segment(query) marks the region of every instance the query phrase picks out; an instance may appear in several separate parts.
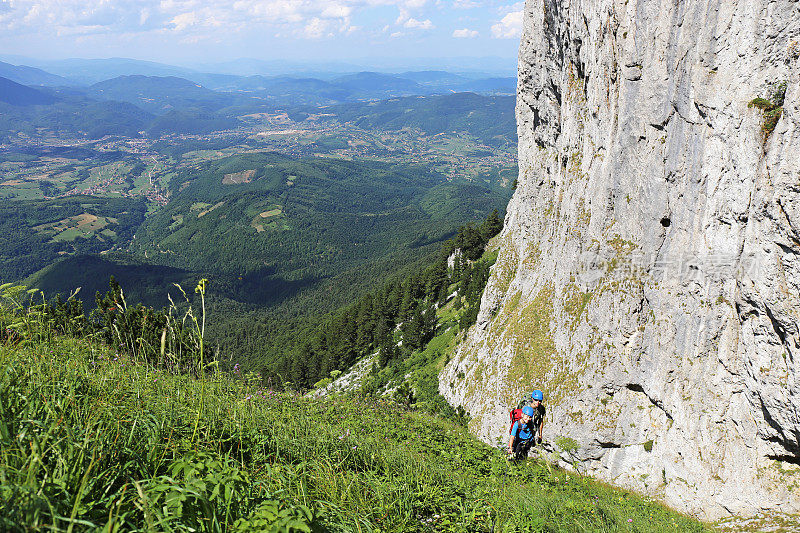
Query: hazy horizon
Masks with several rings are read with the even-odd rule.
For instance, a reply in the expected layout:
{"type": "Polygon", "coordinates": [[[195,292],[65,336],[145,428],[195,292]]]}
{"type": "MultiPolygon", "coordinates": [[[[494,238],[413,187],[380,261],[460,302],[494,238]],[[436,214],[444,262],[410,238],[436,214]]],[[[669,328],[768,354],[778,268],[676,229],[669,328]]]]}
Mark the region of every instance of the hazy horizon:
{"type": "Polygon", "coordinates": [[[113,63],[150,64],[171,67],[188,71],[238,75],[273,75],[310,73],[320,75],[326,74],[335,75],[364,71],[370,71],[388,73],[399,73],[411,71],[434,71],[438,70],[480,77],[490,76],[507,77],[516,76],[516,58],[501,57],[495,56],[407,58],[385,58],[377,57],[343,58],[327,61],[311,60],[293,60],[281,58],[267,59],[260,59],[249,57],[233,57],[224,61],[212,62],[186,61],[162,61],[156,58],[144,58],[115,56],[101,57],[74,57],[50,58],[0,53],[0,62],[16,65],[37,67],[46,70],[53,68],[58,71],[68,69],[68,65],[81,66],[92,64],[113,63]]]}

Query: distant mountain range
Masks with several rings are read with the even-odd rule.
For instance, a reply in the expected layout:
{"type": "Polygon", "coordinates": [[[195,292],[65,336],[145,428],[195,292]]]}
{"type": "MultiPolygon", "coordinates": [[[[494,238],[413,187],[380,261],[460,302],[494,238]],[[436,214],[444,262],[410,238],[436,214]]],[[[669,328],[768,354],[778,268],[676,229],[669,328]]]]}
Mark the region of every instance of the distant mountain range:
{"type": "Polygon", "coordinates": [[[169,76],[185,76],[193,72],[193,70],[149,61],[145,61],[121,58],[95,59],[80,59],[76,58],[50,61],[36,61],[28,64],[52,76],[56,76],[60,81],[41,83],[43,85],[80,85],[85,86],[105,80],[124,75],[169,76]]]}
{"type": "Polygon", "coordinates": [[[0,78],[0,138],[19,132],[33,136],[41,128],[51,131],[71,134],[84,133],[91,138],[98,138],[109,134],[136,136],[138,132],[144,130],[156,117],[134,105],[124,102],[100,102],[72,92],[61,92],[48,88],[36,89],[18,84],[5,78],[0,78]]]}
{"type": "Polygon", "coordinates": [[[277,77],[255,76],[244,77],[203,74],[192,75],[186,77],[211,89],[225,91],[263,91],[265,95],[274,97],[280,95],[287,97],[291,94],[294,102],[299,103],[298,99],[303,95],[315,95],[339,102],[366,99],[379,99],[398,96],[425,95],[438,94],[449,92],[476,92],[492,94],[514,94],[516,90],[516,77],[496,78],[482,78],[474,79],[459,75],[441,71],[408,72],[400,74],[390,74],[366,71],[336,77],[328,80],[313,78],[282,76],[277,77]]]}
{"type": "Polygon", "coordinates": [[[22,65],[14,65],[0,61],[0,76],[20,84],[36,86],[52,86],[69,85],[70,81],[60,76],[52,74],[41,69],[22,65]]]}
{"type": "MultiPolygon", "coordinates": [[[[497,77],[499,70],[487,64],[487,71],[455,72],[439,70],[406,71],[400,74],[360,69],[356,65],[340,64],[307,65],[305,69],[296,64],[279,61],[238,60],[221,64],[199,66],[193,69],[154,62],[120,58],[102,59],[68,59],[52,61],[31,61],[27,64],[0,63],[0,76],[25,85],[46,86],[89,86],[121,76],[176,77],[190,80],[211,90],[234,91],[268,90],[277,83],[285,85],[287,80],[312,80],[318,85],[347,90],[349,99],[375,98],[447,91],[470,91],[500,93],[514,93],[516,84],[513,76],[497,77]]],[[[339,101],[347,100],[335,92],[331,97],[339,101]]]]}
{"type": "MultiPolygon", "coordinates": [[[[413,97],[460,93],[472,91],[490,95],[512,95],[517,84],[514,78],[488,78],[472,80],[460,75],[441,71],[406,72],[400,76],[366,71],[329,79],[251,76],[245,77],[200,74],[194,79],[171,76],[123,75],[97,82],[87,87],[71,86],[47,87],[43,85],[65,79],[34,68],[14,66],[4,63],[0,66],[18,78],[25,78],[40,82],[35,88],[22,84],[11,78],[0,77],[0,137],[19,132],[31,134],[41,128],[57,132],[86,134],[93,139],[110,134],[134,136],[143,130],[154,136],[169,133],[203,134],[211,131],[235,128],[239,123],[237,117],[248,114],[283,109],[295,114],[310,113],[319,106],[340,106],[334,111],[345,122],[354,113],[360,116],[365,127],[401,128],[405,126],[417,127],[432,134],[445,131],[453,105],[461,96],[436,108],[437,99],[409,103],[423,115],[397,118],[393,102],[384,102],[373,109],[362,108],[365,102],[374,102],[400,97],[413,97]]],[[[491,128],[512,131],[504,112],[499,127],[496,118],[486,121],[483,115],[472,121],[475,126],[465,125],[470,129],[491,128]]],[[[514,104],[500,107],[512,113],[514,104]]],[[[470,100],[468,107],[477,103],[470,100]]]]}
{"type": "Polygon", "coordinates": [[[51,95],[23,85],[6,78],[0,77],[0,101],[15,106],[46,105],[54,103],[57,100],[51,95]]]}
{"type": "Polygon", "coordinates": [[[298,77],[310,77],[328,80],[345,74],[363,71],[371,71],[385,73],[432,71],[447,71],[471,79],[512,76],[516,74],[516,58],[486,57],[434,58],[419,59],[377,58],[370,60],[337,61],[323,60],[318,61],[266,60],[247,58],[238,58],[222,62],[185,64],[180,66],[158,62],[123,58],[83,59],[78,58],[49,60],[0,53],[0,60],[17,65],[27,65],[66,77],[86,77],[85,85],[120,75],[136,74],[185,77],[188,72],[202,72],[246,77],[256,75],[268,76],[287,75],[298,77]]]}
{"type": "Polygon", "coordinates": [[[100,100],[109,100],[127,102],[134,104],[146,111],[156,114],[162,114],[176,109],[197,108],[208,110],[217,110],[234,102],[229,94],[216,92],[206,88],[192,81],[174,76],[161,77],[137,75],[126,75],[107,80],[91,85],[86,92],[90,97],[100,100]]]}

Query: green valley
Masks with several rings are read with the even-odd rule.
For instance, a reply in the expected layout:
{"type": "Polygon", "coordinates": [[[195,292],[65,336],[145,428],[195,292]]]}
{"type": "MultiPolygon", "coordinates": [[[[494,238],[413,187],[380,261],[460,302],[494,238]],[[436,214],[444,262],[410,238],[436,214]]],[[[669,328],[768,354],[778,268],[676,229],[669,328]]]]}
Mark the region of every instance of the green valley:
{"type": "MultiPolygon", "coordinates": [[[[129,301],[160,307],[168,304],[166,295],[176,296],[173,284],[200,277],[209,278],[210,340],[229,362],[286,374],[287,360],[298,356],[295,331],[319,325],[327,314],[363,295],[372,287],[417,270],[434,259],[443,242],[455,235],[460,225],[484,219],[493,210],[503,211],[517,173],[514,142],[513,98],[462,93],[442,96],[419,96],[343,106],[263,111],[238,115],[235,128],[188,134],[156,133],[87,138],[45,128],[29,138],[20,133],[0,149],[0,196],[6,200],[0,214],[0,234],[14,241],[0,255],[5,265],[0,281],[22,280],[51,294],[67,295],[80,286],[79,298],[89,305],[113,275],[121,284],[129,301]],[[52,206],[73,206],[78,198],[92,198],[92,209],[53,211],[52,206]],[[443,115],[438,123],[424,122],[431,113],[443,115]],[[18,213],[25,211],[32,220],[19,224],[18,213]]],[[[151,100],[146,108],[168,123],[175,123],[174,113],[218,113],[215,93],[177,78],[139,77],[100,82],[91,89],[98,98],[128,100],[124,105],[151,100]],[[164,113],[161,104],[173,110],[164,113]]],[[[317,381],[318,367],[294,375],[305,387],[317,381]]],[[[347,82],[365,84],[391,82],[388,78],[361,76],[347,82]]]]}

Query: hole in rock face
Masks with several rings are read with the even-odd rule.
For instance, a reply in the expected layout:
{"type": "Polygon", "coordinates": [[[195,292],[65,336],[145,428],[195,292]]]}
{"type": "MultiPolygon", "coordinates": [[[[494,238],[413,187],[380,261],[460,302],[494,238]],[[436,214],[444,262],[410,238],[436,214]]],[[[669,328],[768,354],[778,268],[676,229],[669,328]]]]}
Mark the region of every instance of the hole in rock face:
{"type": "Polygon", "coordinates": [[[671,221],[670,218],[667,217],[663,217],[660,221],[661,225],[666,228],[670,226],[671,225],[671,221]]]}

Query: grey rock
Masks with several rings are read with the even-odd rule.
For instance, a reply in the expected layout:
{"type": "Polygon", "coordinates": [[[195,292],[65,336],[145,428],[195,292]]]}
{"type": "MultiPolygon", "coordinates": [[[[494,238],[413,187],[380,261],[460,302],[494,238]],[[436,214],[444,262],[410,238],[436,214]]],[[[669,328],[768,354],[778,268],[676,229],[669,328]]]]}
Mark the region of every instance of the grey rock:
{"type": "Polygon", "coordinates": [[[544,389],[548,408],[545,437],[569,436],[579,442],[578,454],[591,474],[621,486],[654,495],[675,508],[708,519],[778,510],[800,513],[800,84],[800,3],[788,0],[685,0],[679,3],[650,0],[527,0],[519,55],[518,116],[520,177],[505,220],[499,256],[483,298],[479,319],[440,376],[440,391],[454,405],[462,405],[474,416],[470,429],[489,443],[504,435],[508,409],[533,388],[544,389]],[[768,97],[778,81],[788,84],[782,114],[771,134],[763,133],[764,112],[747,104],[756,97],[768,97]]]}

